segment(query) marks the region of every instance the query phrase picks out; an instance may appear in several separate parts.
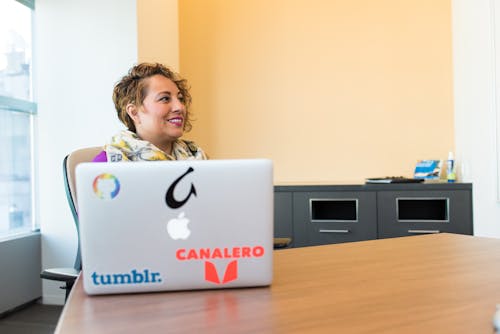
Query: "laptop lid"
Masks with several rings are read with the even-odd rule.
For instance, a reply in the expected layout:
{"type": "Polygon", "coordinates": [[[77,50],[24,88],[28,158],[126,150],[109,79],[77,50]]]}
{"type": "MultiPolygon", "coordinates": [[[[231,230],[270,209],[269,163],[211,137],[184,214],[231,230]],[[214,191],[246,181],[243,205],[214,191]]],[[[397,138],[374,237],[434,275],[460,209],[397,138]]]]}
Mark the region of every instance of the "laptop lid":
{"type": "Polygon", "coordinates": [[[205,289],[270,285],[272,280],[273,223],[273,190],[272,161],[263,159],[242,160],[174,161],[122,163],[83,163],[76,167],[76,181],[84,290],[90,294],[98,294],[174,290],[205,289]]]}

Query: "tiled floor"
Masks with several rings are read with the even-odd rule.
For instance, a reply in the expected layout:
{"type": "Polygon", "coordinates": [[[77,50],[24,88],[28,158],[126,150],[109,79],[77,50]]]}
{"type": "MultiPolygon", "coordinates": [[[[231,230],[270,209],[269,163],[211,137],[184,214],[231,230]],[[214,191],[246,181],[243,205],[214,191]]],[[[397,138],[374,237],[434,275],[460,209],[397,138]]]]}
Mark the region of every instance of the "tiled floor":
{"type": "Polygon", "coordinates": [[[7,315],[0,319],[0,333],[5,334],[30,334],[34,333],[47,334],[53,334],[60,314],[62,310],[62,306],[49,305],[45,305],[37,303],[33,303],[27,307],[7,315]]]}

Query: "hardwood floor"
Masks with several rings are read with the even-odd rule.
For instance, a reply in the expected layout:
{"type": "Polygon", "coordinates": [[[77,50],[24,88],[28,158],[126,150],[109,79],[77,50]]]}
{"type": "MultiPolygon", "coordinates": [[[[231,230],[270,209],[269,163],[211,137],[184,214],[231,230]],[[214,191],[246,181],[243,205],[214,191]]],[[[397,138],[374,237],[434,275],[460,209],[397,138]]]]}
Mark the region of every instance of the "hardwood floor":
{"type": "Polygon", "coordinates": [[[11,313],[0,315],[0,333],[5,334],[32,334],[30,333],[50,334],[54,332],[59,316],[62,310],[62,306],[50,305],[45,305],[34,302],[22,308],[11,313]]]}

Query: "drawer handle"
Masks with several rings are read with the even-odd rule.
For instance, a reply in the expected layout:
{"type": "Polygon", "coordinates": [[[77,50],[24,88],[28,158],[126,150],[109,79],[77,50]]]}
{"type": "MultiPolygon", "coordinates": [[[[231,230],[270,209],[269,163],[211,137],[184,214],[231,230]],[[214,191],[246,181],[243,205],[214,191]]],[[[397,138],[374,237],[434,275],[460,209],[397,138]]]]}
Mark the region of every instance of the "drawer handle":
{"type": "Polygon", "coordinates": [[[419,234],[436,234],[441,232],[438,230],[408,230],[408,233],[419,234]]]}
{"type": "Polygon", "coordinates": [[[351,232],[347,229],[343,230],[338,230],[324,229],[320,229],[319,232],[322,233],[348,233],[351,232]]]}

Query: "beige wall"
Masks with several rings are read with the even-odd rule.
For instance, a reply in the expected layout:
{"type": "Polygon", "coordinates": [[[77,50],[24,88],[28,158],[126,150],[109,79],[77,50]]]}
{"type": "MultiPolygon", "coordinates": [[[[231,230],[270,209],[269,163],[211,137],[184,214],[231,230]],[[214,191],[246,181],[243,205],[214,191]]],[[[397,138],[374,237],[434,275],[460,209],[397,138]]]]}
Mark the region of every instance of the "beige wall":
{"type": "MultiPolygon", "coordinates": [[[[193,132],[187,135],[201,144],[212,158],[244,158],[265,157],[273,159],[275,166],[275,183],[293,182],[332,183],[361,182],[366,176],[411,175],[417,159],[446,158],[448,151],[454,149],[451,42],[451,0],[340,0],[334,1],[312,0],[204,0],[179,0],[179,70],[191,82],[196,120],[193,132]]],[[[139,35],[139,59],[142,53],[139,35]]]]}
{"type": "Polygon", "coordinates": [[[167,65],[177,71],[179,70],[179,49],[178,10],[178,0],[136,0],[137,12],[138,38],[138,62],[159,62],[167,65]]]}

